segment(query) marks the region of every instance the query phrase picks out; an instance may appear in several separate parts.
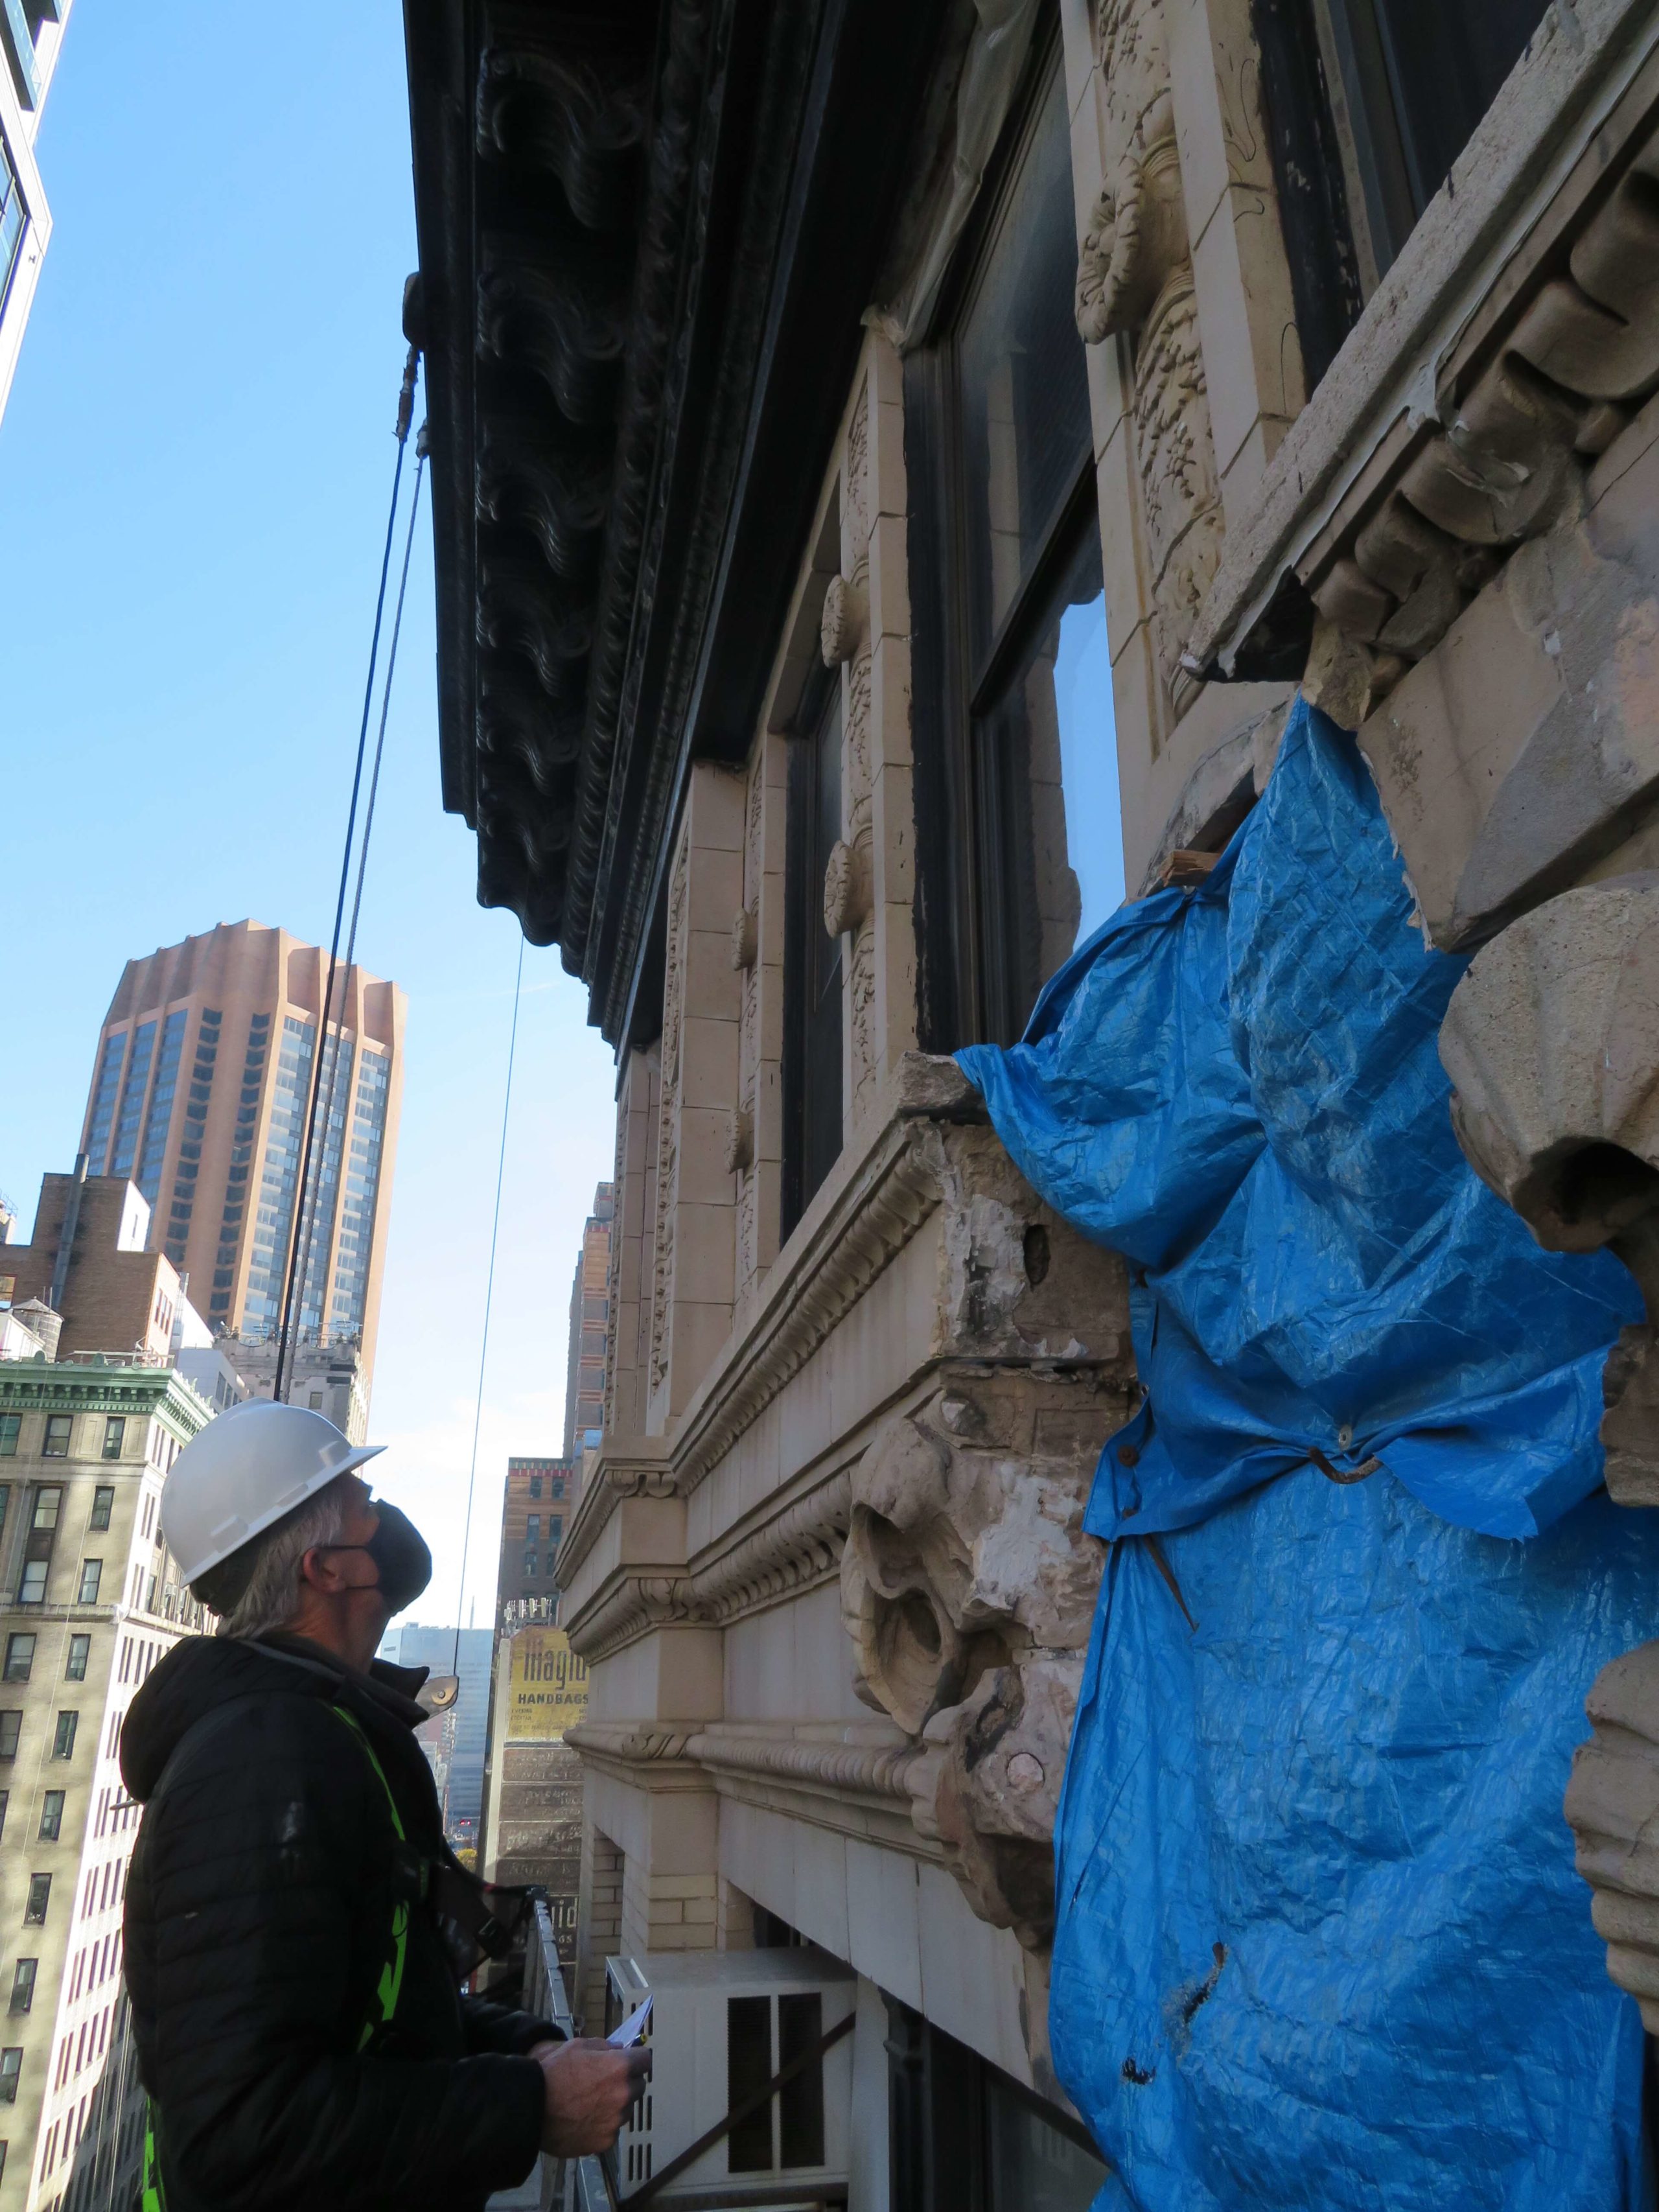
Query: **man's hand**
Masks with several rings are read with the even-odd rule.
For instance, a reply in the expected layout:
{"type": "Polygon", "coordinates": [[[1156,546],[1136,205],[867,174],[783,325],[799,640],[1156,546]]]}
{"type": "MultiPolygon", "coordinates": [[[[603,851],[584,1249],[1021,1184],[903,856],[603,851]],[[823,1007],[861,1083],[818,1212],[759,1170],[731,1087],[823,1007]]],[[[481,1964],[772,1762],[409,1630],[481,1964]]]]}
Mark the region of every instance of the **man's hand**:
{"type": "Polygon", "coordinates": [[[561,2158],[592,2155],[609,2149],[614,2143],[625,2116],[638,2097],[652,2067],[649,2048],[614,2049],[600,2039],[582,2039],[561,2044],[542,2043],[530,2051],[542,2067],[545,2088],[545,2106],[542,2144],[544,2150],[561,2158]]]}

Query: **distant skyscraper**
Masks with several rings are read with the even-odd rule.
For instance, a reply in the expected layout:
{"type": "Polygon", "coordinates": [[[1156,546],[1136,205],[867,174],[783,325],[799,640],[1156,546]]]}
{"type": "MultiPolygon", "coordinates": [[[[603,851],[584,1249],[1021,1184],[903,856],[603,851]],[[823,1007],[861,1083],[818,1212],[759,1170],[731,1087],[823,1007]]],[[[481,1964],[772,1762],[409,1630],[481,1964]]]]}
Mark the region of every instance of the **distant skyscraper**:
{"type": "Polygon", "coordinates": [[[52,224],[33,151],[42,109],[61,47],[72,0],[6,0],[0,6],[0,46],[5,65],[0,68],[0,415],[3,411],[52,224]]]}
{"type": "Polygon", "coordinates": [[[609,1267],[615,1186],[606,1182],[597,1186],[593,1210],[586,1224],[576,1267],[571,1300],[564,1444],[564,1458],[580,1464],[584,1436],[602,1428],[606,1339],[609,1317],[609,1267]]]}
{"type": "MultiPolygon", "coordinates": [[[[191,1300],[215,1328],[264,1340],[279,1328],[328,956],[284,932],[249,921],[224,926],[127,964],[101,1031],[82,1133],[91,1174],[131,1178],[155,1209],[151,1239],[188,1278],[191,1300]]],[[[404,994],[355,967],[336,984],[326,1036],[297,1322],[302,1338],[315,1344],[361,1340],[364,1368],[371,1370],[400,1101],[404,994]]]]}
{"type": "Polygon", "coordinates": [[[416,1733],[439,1779],[446,1838],[456,1849],[476,1849],[482,1805],[494,1638],[490,1628],[463,1629],[457,1638],[455,1628],[408,1623],[383,1646],[383,1656],[396,1644],[396,1663],[405,1667],[425,1666],[432,1674],[458,1674],[460,1691],[451,1711],[423,1725],[416,1733]]]}

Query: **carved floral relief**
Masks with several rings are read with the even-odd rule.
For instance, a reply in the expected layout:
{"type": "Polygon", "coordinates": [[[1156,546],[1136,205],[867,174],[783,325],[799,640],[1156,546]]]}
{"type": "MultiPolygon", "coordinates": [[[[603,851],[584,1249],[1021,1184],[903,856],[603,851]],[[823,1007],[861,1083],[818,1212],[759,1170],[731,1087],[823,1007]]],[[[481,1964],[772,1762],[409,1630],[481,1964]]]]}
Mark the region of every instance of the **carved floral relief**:
{"type": "Polygon", "coordinates": [[[1122,336],[1133,356],[1133,417],[1152,560],[1152,629],[1164,688],[1178,707],[1190,681],[1182,674],[1182,657],[1200,605],[1218,563],[1223,531],[1219,488],[1197,321],[1161,0],[1100,0],[1096,46],[1103,94],[1103,186],[1080,251],[1075,304],[1079,332],[1091,344],[1122,336]]]}

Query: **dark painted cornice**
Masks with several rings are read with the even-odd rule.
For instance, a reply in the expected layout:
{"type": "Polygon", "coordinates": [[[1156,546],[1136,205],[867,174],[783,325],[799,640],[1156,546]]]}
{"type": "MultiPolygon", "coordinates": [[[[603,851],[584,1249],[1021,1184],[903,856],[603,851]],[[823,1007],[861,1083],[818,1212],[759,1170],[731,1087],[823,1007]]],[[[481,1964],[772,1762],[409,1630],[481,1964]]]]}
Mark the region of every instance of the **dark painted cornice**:
{"type": "Polygon", "coordinates": [[[612,1042],[651,1035],[666,854],[690,759],[745,756],[854,362],[944,11],[944,0],[611,0],[509,7],[483,0],[405,0],[434,496],[443,799],[478,832],[480,901],[514,908],[534,943],[559,942],[567,966],[590,983],[592,1016],[612,1042]]]}

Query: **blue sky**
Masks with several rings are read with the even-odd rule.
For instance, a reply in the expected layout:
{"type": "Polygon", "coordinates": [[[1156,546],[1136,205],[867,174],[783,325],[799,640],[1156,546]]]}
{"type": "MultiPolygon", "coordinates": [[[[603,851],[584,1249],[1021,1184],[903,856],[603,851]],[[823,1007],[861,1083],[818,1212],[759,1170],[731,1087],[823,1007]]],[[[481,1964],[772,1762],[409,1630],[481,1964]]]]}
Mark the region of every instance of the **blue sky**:
{"type": "MultiPolygon", "coordinates": [[[[400,10],[393,0],[293,0],[276,11],[180,0],[162,9],[76,0],[37,149],[56,226],[0,439],[0,818],[8,946],[0,997],[0,1182],[30,1221],[40,1174],[72,1160],[100,1019],[126,959],[245,915],[328,942],[393,450],[402,282],[415,259],[400,10]]],[[[373,1410],[383,1485],[428,1531],[440,1565],[420,1618],[453,1620],[518,927],[476,905],[473,838],[439,802],[429,532],[419,530],[358,948],[362,962],[410,994],[404,1110],[373,1410]]],[[[562,1437],[568,1298],[582,1220],[611,1157],[614,1067],[556,952],[528,950],[468,1592],[488,1618],[506,1453],[555,1450],[562,1437]]]]}

